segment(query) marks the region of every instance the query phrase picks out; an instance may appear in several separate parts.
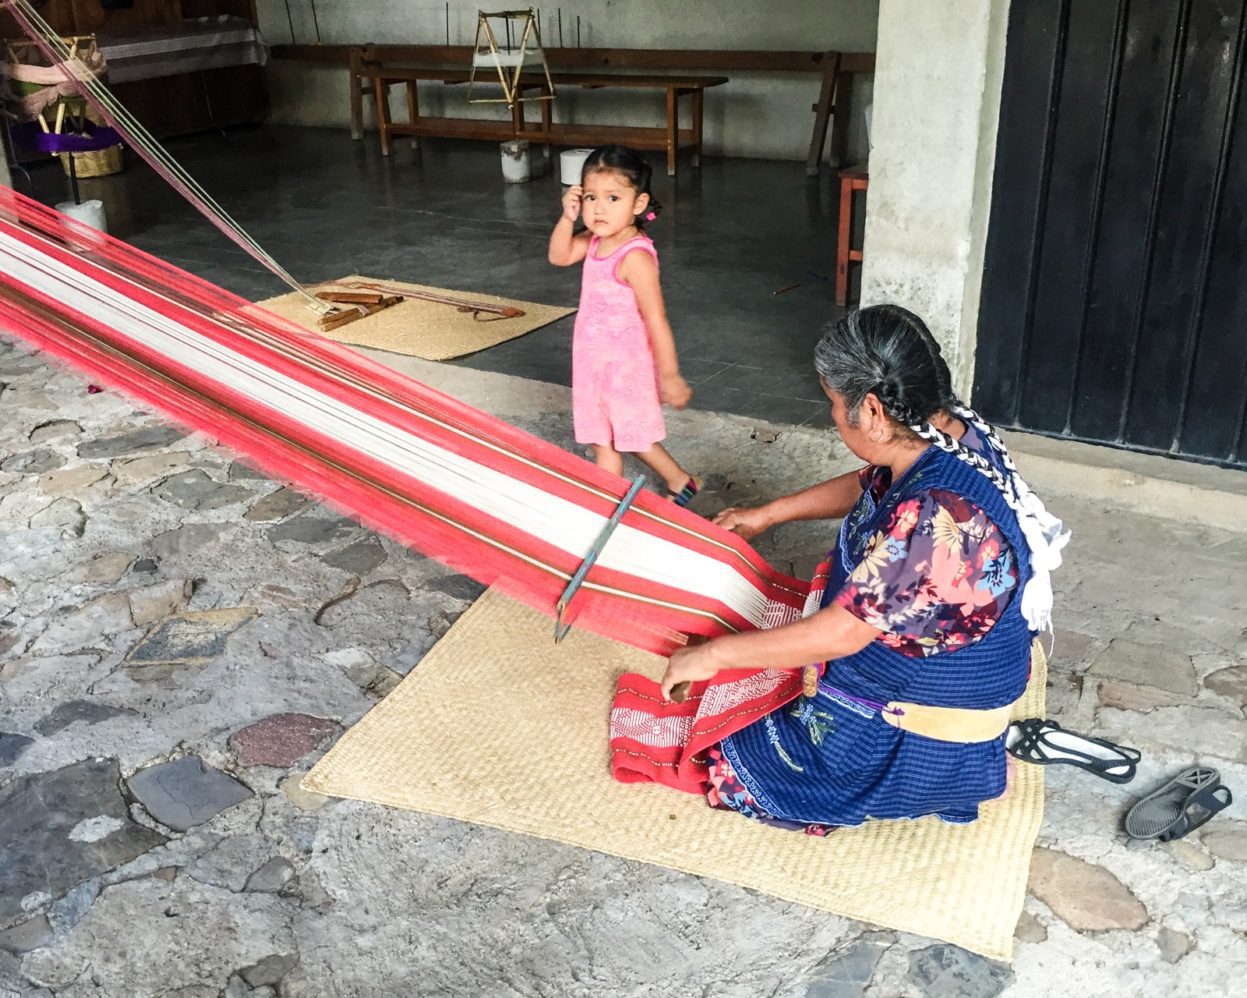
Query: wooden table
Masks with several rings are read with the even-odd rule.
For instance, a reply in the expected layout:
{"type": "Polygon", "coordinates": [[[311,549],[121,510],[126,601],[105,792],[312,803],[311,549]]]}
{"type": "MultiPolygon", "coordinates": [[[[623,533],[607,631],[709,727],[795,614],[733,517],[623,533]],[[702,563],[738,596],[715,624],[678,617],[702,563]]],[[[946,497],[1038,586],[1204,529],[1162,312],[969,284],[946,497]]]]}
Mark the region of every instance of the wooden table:
{"type": "MultiPolygon", "coordinates": [[[[854,75],[874,73],[874,52],[758,50],[660,49],[544,47],[548,66],[557,71],[599,71],[603,69],[639,71],[699,71],[811,73],[821,76],[819,98],[812,106],[815,118],[807,159],[807,174],[817,176],[830,130],[830,162],[838,167],[844,164],[854,75]]],[[[346,44],[273,45],[271,58],[325,64],[348,64],[351,132],[352,139],[361,139],[363,96],[372,94],[365,64],[469,65],[473,56],[472,45],[346,44]]]]}
{"type": "MultiPolygon", "coordinates": [[[[539,100],[540,121],[525,121],[524,102],[514,104],[511,120],[436,117],[420,114],[417,84],[423,80],[462,85],[471,79],[468,71],[364,64],[363,70],[371,80],[383,155],[389,155],[392,136],[449,137],[503,141],[522,139],[541,145],[590,146],[613,143],[666,152],[668,175],[675,175],[680,152],[690,152],[693,166],[700,165],[703,135],[704,90],[728,82],[723,76],[641,75],[578,73],[551,74],[556,90],[561,87],[643,89],[662,91],[665,95],[666,123],[660,127],[644,127],[578,123],[557,123],[552,120],[551,100],[539,100]],[[392,121],[388,103],[388,87],[401,84],[406,86],[408,121],[392,121]],[[691,106],[688,127],[680,128],[680,98],[689,97],[691,106]]],[[[521,77],[520,88],[526,92],[546,93],[545,75],[534,74],[521,77]]]]}

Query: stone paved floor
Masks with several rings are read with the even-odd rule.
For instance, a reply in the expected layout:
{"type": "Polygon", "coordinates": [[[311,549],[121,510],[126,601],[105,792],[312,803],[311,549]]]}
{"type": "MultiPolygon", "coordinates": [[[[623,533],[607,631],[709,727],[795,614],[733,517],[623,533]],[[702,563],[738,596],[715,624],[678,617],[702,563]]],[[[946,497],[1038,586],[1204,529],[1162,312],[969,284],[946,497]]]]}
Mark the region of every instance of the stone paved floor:
{"type": "MultiPolygon", "coordinates": [[[[83,382],[0,340],[0,996],[498,995],[948,996],[1226,995],[1238,992],[1247,962],[1247,809],[1240,803],[1189,838],[1166,846],[1128,843],[1118,825],[1132,799],[1191,761],[1214,765],[1247,802],[1247,636],[1243,586],[1247,515],[1223,530],[1112,509],[1084,498],[1048,496],[1076,533],[1057,583],[1058,628],[1049,694],[1050,712],[1068,726],[1138,746],[1146,754],[1135,785],[1119,788],[1065,767],[1049,770],[1046,814],[1011,968],[923,938],[874,928],[709,880],[450,820],[306,794],[297,778],[412,667],[479,592],[475,585],[248,470],[203,435],[182,437],[111,392],[87,394],[83,382]]],[[[790,489],[847,466],[844,452],[822,431],[688,411],[671,419],[672,439],[709,480],[701,512],[790,489]]],[[[566,389],[463,368],[415,366],[438,386],[570,447],[566,389]]],[[[776,564],[805,568],[828,534],[821,524],[783,527],[762,546],[776,564]]]]}

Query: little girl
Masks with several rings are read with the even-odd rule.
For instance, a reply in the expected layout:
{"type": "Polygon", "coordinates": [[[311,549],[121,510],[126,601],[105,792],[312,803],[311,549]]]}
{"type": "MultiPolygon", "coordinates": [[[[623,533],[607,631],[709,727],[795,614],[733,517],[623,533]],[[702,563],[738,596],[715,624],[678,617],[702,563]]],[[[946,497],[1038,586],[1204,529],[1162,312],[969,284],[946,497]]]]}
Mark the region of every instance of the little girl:
{"type": "Polygon", "coordinates": [[[642,230],[661,208],[650,192],[651,168],[635,150],[612,144],[594,150],[584,163],[581,186],[572,186],[563,197],[563,213],[549,238],[549,261],[563,267],[584,261],[581,298],[574,329],[572,394],[575,436],[579,443],[592,445],[597,465],[618,475],[623,471],[622,453],[633,453],[653,469],[676,504],[686,506],[698,490],[698,484],[659,443],[666,436],[661,404],[685,408],[692,392],[679,371],[673,334],[666,316],[660,285],[656,250],[642,230]],[[574,234],[573,225],[582,216],[586,230],[574,234]]]}

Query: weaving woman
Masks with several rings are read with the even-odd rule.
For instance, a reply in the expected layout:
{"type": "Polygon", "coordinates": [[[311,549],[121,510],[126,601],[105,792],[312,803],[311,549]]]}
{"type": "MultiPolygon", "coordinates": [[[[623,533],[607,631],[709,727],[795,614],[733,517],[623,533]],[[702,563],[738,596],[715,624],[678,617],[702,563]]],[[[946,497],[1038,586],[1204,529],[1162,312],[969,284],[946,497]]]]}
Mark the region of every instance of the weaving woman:
{"type": "MultiPolygon", "coordinates": [[[[718,521],[748,538],[791,520],[844,517],[818,608],[799,621],[774,628],[717,638],[672,655],[660,686],[664,699],[688,684],[703,703],[696,723],[717,731],[716,742],[690,747],[676,764],[684,781],[653,777],[688,790],[694,774],[713,805],[816,834],[871,818],[911,818],[932,814],[952,823],[974,821],[980,803],[1005,790],[1007,708],[1025,690],[1033,635],[1048,626],[1052,600],[1048,576],[1067,537],[1018,475],[1002,443],[988,425],[956,401],[939,347],[920,319],[896,306],[860,309],[839,322],[817,345],[816,366],[840,437],[868,467],[753,509],[726,509],[718,521]],[[736,730],[740,718],[713,690],[743,670],[768,670],[753,679],[787,670],[807,671],[800,696],[789,684],[784,703],[736,730]],[[704,717],[713,698],[715,718],[704,717]]],[[[621,734],[618,700],[614,734],[621,734]]],[[[617,753],[627,737],[611,741],[617,753]]]]}

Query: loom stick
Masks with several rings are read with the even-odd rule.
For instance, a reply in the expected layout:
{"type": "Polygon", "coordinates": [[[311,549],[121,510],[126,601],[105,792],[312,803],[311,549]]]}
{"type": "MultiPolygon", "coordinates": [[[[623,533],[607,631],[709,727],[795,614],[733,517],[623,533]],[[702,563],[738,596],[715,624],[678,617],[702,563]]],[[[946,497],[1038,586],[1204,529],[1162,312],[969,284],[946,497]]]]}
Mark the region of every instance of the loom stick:
{"type": "Polygon", "coordinates": [[[644,474],[638,475],[610,518],[603,527],[583,562],[575,573],[556,604],[556,617],[554,625],[555,644],[559,643],[571,629],[571,624],[562,624],[563,615],[585,579],[589,571],[597,560],[622,517],[638,495],[646,480],[644,474]]]}
{"type": "MultiPolygon", "coordinates": [[[[523,316],[525,311],[509,306],[477,301],[413,289],[405,286],[376,281],[354,280],[341,280],[310,286],[305,290],[314,291],[318,288],[353,288],[373,291],[388,295],[396,295],[404,298],[424,301],[451,306],[463,312],[492,314],[504,318],[513,318],[523,316]]],[[[317,296],[321,296],[320,292],[316,292],[317,296]]]]}

